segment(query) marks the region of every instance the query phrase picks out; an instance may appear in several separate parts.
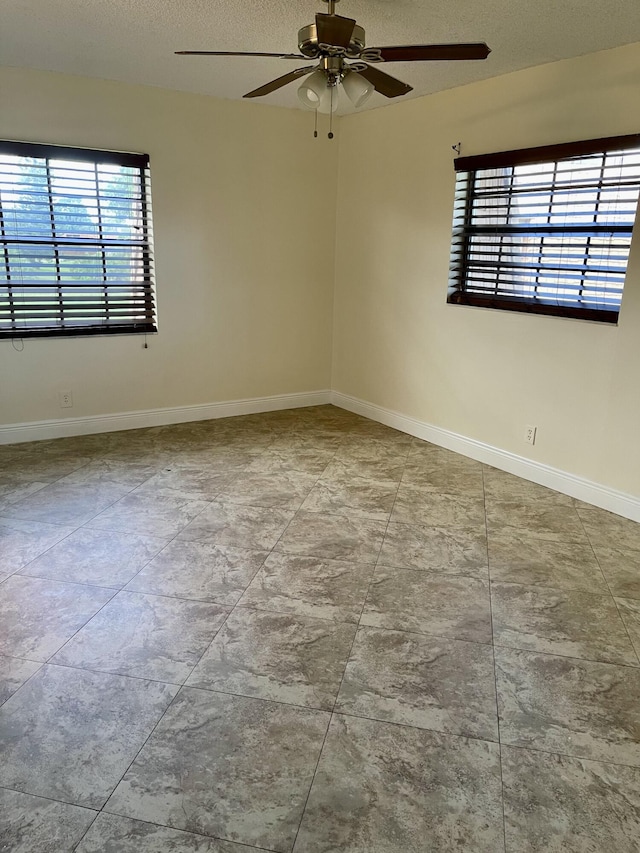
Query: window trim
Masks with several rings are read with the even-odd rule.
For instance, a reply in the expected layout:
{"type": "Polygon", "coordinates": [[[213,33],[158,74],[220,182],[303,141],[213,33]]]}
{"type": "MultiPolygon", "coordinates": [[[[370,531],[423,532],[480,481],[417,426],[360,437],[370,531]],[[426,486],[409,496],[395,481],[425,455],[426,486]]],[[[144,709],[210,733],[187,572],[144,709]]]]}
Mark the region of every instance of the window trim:
{"type": "MultiPolygon", "coordinates": [[[[449,283],[447,299],[448,303],[600,322],[614,324],[618,323],[619,307],[596,308],[591,305],[581,307],[576,299],[547,299],[543,297],[505,296],[469,292],[464,288],[470,237],[474,234],[470,221],[472,205],[473,183],[477,171],[483,169],[495,169],[562,161],[575,157],[640,148],[640,134],[625,135],[550,145],[456,158],[454,162],[456,174],[468,173],[470,177],[463,199],[457,191],[455,202],[449,283]]],[[[497,233],[507,233],[509,226],[501,228],[496,226],[497,233]]]]}
{"type": "MultiPolygon", "coordinates": [[[[157,333],[152,216],[150,189],[149,155],[138,153],[8,140],[2,139],[0,143],[0,154],[37,158],[47,163],[50,159],[92,163],[98,165],[118,165],[139,170],[140,188],[139,202],[142,215],[142,238],[139,244],[142,251],[140,262],[143,278],[134,285],[143,295],[144,312],[147,318],[142,322],[84,325],[38,328],[20,328],[18,320],[13,327],[0,328],[0,339],[79,337],[100,335],[157,333]]],[[[27,236],[19,242],[26,245],[43,245],[50,247],[64,245],[52,234],[51,239],[27,236]]],[[[0,258],[10,274],[9,244],[5,242],[0,207],[0,258]]],[[[107,245],[118,246],[117,240],[109,244],[99,238],[78,244],[97,247],[107,245]]],[[[8,285],[0,283],[0,289],[7,290],[9,305],[12,298],[12,283],[9,277],[8,285]]],[[[125,239],[124,244],[137,245],[125,239]]],[[[64,318],[64,306],[61,312],[64,318]]],[[[51,205],[51,189],[49,195],[51,205]]]]}

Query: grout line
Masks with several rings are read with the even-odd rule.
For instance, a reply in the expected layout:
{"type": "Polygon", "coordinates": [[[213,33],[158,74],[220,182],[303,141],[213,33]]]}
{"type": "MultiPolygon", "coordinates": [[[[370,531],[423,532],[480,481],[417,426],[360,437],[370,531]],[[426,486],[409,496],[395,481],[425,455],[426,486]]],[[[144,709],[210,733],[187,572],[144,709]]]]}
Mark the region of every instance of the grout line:
{"type": "Polygon", "coordinates": [[[617,611],[619,617],[630,644],[630,646],[638,661],[640,667],[640,653],[636,647],[618,603],[611,589],[608,578],[601,565],[588,533],[585,527],[582,518],[578,512],[579,518],[588,542],[595,559],[606,584],[611,598],[617,611]]]}
{"type": "Polygon", "coordinates": [[[23,687],[33,679],[41,670],[46,665],[45,663],[24,658],[13,658],[13,656],[5,655],[7,657],[17,660],[23,660],[32,663],[37,663],[38,665],[37,669],[24,681],[7,697],[4,701],[0,702],[0,709],[23,687]]]}
{"type": "Polygon", "coordinates": [[[53,667],[106,676],[112,676],[118,678],[125,678],[173,687],[181,688],[185,684],[182,682],[170,681],[154,677],[143,675],[135,675],[127,672],[111,670],[107,670],[95,668],[89,665],[77,665],[53,661],[49,660],[41,666],[53,667]]]}
{"type": "Polygon", "coordinates": [[[498,754],[500,770],[501,792],[500,798],[501,802],[503,822],[503,841],[505,852],[507,851],[506,815],[505,808],[505,788],[502,758],[502,743],[500,723],[499,693],[497,679],[497,667],[495,653],[495,639],[492,594],[491,571],[491,565],[489,545],[489,531],[487,519],[485,478],[485,470],[483,465],[482,469],[483,499],[485,518],[485,523],[487,558],[488,577],[489,581],[488,588],[490,613],[494,681],[495,698],[496,708],[496,717],[498,740],[498,754]]]}
{"type": "Polygon", "coordinates": [[[79,846],[85,838],[97,820],[101,813],[100,811],[97,811],[90,823],[79,839],[75,842],[72,849],[72,853],[77,850],[79,846]]]}
{"type": "Polygon", "coordinates": [[[96,812],[96,818],[99,813],[95,807],[82,805],[71,801],[53,797],[42,794],[35,794],[31,792],[22,790],[16,787],[12,787],[8,785],[0,784],[0,790],[10,791],[32,797],[46,800],[50,802],[54,802],[72,806],[83,810],[96,812]]]}
{"type": "MultiPolygon", "coordinates": [[[[260,851],[260,853],[282,853],[275,848],[268,848],[260,846],[256,846],[242,842],[235,841],[221,836],[206,835],[196,830],[190,829],[183,829],[167,824],[134,818],[128,816],[114,811],[102,811],[96,815],[96,819],[102,814],[126,819],[136,823],[141,823],[150,826],[169,829],[177,833],[183,833],[188,835],[192,835],[207,842],[216,841],[224,842],[238,847],[238,853],[256,851],[260,851]]],[[[86,837],[86,833],[73,849],[77,851],[77,846],[86,837]]],[[[198,850],[204,849],[198,845],[198,850]]]]}
{"type": "Polygon", "coordinates": [[[319,750],[317,759],[304,803],[300,813],[300,818],[291,849],[293,851],[296,845],[297,841],[302,825],[315,780],[322,756],[334,714],[330,712],[323,740],[319,750]]]}
{"type": "Polygon", "coordinates": [[[109,591],[113,593],[106,602],[102,605],[93,613],[86,620],[68,639],[64,641],[62,645],[58,648],[46,659],[45,663],[49,664],[53,657],[63,650],[75,637],[82,630],[109,604],[118,593],[119,592],[106,587],[105,591],[109,591]]]}
{"type": "Polygon", "coordinates": [[[615,767],[623,767],[632,769],[636,771],[640,771],[640,765],[628,763],[628,764],[603,758],[597,758],[574,755],[561,751],[553,751],[529,744],[525,745],[505,742],[503,745],[509,749],[516,749],[528,752],[534,752],[546,755],[562,757],[578,763],[588,762],[607,765],[615,767]]]}
{"type": "MultiPolygon", "coordinates": [[[[324,739],[319,752],[318,757],[312,778],[302,811],[292,849],[294,849],[300,832],[319,766],[330,727],[335,715],[335,710],[346,672],[356,640],[359,625],[369,592],[370,587],[375,573],[375,567],[381,551],[393,508],[392,506],[384,533],[380,541],[380,545],[376,562],[372,565],[372,569],[360,612],[357,623],[355,625],[354,636],[348,653],[345,658],[345,663],[342,676],[336,690],[332,709],[324,739]]],[[[396,499],[400,483],[399,480],[396,490],[396,499]]]]}
{"type": "Polygon", "coordinates": [[[421,732],[430,733],[441,736],[445,738],[456,739],[463,741],[473,741],[493,745],[498,748],[500,745],[498,741],[491,738],[471,734],[464,732],[452,732],[437,728],[428,728],[408,723],[355,713],[347,710],[339,709],[332,712],[334,716],[341,716],[381,723],[385,725],[421,732]]]}
{"type": "MultiPolygon", "coordinates": [[[[263,550],[268,552],[258,568],[242,591],[236,602],[232,605],[230,610],[225,619],[204,651],[192,668],[184,683],[190,679],[194,672],[210,649],[218,635],[238,606],[247,590],[253,581],[259,574],[269,556],[273,553],[275,546],[280,540],[300,510],[299,507],[283,530],[271,549],[255,549],[260,551],[263,550]]],[[[321,473],[316,480],[316,482],[312,488],[314,488],[321,476],[321,473]]]]}

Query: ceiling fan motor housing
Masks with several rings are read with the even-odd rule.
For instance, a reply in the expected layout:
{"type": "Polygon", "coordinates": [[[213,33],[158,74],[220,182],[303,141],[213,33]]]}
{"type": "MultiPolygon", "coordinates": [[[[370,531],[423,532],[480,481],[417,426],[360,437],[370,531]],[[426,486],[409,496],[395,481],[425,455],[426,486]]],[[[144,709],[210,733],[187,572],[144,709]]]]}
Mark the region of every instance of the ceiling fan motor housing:
{"type": "Polygon", "coordinates": [[[363,27],[355,24],[348,48],[326,45],[319,46],[316,23],[300,28],[298,35],[298,46],[301,53],[305,56],[314,59],[321,55],[330,56],[343,56],[347,58],[358,58],[365,47],[365,31],[363,27]]]}

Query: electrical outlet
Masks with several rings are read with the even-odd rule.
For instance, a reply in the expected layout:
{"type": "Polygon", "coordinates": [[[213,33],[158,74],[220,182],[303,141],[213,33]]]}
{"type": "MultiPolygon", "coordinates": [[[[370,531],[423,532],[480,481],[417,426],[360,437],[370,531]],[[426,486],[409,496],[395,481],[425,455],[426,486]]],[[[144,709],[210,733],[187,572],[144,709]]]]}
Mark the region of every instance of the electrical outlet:
{"type": "Polygon", "coordinates": [[[60,408],[73,408],[73,398],[72,391],[68,390],[69,391],[60,391],[59,396],[60,408]]]}
{"type": "Polygon", "coordinates": [[[527,425],[525,428],[525,441],[529,444],[534,445],[535,443],[537,431],[537,426],[531,425],[527,425]]]}

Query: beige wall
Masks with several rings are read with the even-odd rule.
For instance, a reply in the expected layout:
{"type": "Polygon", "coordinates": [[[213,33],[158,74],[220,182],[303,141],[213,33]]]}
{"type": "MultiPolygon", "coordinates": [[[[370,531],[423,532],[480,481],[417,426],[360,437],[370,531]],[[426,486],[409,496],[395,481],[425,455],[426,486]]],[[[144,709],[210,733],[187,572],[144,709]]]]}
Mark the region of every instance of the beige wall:
{"type": "Polygon", "coordinates": [[[159,332],[144,351],[140,335],[55,340],[25,339],[23,352],[17,352],[9,341],[0,341],[0,424],[178,406],[324,389],[330,383],[334,229],[337,145],[312,136],[313,118],[299,111],[41,72],[7,69],[0,71],[0,138],[147,152],[151,158],[159,332]],[[74,409],[59,409],[58,390],[73,390],[74,409]]]}
{"type": "Polygon", "coordinates": [[[544,66],[346,118],[341,122],[338,190],[333,389],[626,492],[640,496],[640,233],[634,240],[619,327],[538,316],[522,315],[446,304],[454,177],[452,145],[461,141],[464,155],[636,132],[640,129],[640,44],[544,66]],[[535,448],[523,443],[525,424],[536,424],[540,430],[535,448]]]}

